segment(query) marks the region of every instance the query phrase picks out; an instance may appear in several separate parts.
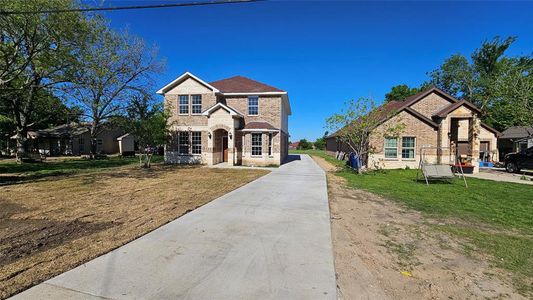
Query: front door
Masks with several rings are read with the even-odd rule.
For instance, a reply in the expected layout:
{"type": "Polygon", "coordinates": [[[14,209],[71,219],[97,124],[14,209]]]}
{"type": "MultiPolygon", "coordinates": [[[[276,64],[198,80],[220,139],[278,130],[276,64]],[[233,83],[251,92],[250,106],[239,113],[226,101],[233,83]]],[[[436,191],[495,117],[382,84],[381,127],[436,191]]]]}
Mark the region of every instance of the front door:
{"type": "Polygon", "coordinates": [[[228,160],[228,138],[227,136],[223,136],[222,139],[222,144],[223,158],[223,162],[227,162],[228,160]]]}

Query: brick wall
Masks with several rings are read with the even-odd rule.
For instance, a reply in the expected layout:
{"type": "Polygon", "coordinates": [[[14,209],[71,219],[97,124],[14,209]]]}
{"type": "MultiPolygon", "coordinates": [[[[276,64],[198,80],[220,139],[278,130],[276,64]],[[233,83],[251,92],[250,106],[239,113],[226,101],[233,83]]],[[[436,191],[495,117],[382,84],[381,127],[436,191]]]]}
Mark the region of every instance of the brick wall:
{"type": "MultiPolygon", "coordinates": [[[[403,111],[378,127],[372,133],[370,139],[370,143],[375,152],[369,159],[369,167],[379,164],[382,168],[402,168],[406,166],[413,168],[417,168],[420,158],[420,148],[425,145],[437,147],[437,129],[424,122],[407,112],[403,111]],[[399,135],[397,143],[397,158],[384,158],[384,133],[389,126],[394,126],[399,123],[403,123],[406,127],[399,135]],[[415,155],[414,159],[402,159],[401,155],[402,145],[402,137],[415,137],[415,155]]],[[[427,155],[426,159],[435,160],[436,150],[425,151],[427,155]]]]}
{"type": "Polygon", "coordinates": [[[420,100],[416,103],[410,106],[413,109],[425,116],[431,119],[434,114],[440,111],[445,107],[451,104],[452,102],[442,97],[435,93],[431,93],[424,98],[420,100]]]}
{"type": "Polygon", "coordinates": [[[277,128],[281,128],[281,110],[282,100],[280,96],[259,96],[259,114],[256,116],[248,116],[248,97],[238,97],[226,97],[225,101],[227,105],[235,109],[239,112],[244,115],[244,119],[245,123],[256,121],[264,121],[268,122],[277,128]]]}

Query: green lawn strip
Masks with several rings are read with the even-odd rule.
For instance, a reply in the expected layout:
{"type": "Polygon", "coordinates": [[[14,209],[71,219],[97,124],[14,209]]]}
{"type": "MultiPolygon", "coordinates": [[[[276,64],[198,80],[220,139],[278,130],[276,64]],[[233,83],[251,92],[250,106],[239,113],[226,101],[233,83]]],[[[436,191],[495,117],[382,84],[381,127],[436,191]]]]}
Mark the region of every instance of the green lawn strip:
{"type": "Polygon", "coordinates": [[[339,160],[330,155],[328,155],[325,151],[319,150],[291,150],[290,149],[289,154],[306,154],[323,158],[328,162],[334,165],[342,168],[346,167],[346,162],[344,161],[339,160]]]}
{"type": "Polygon", "coordinates": [[[461,219],[468,222],[476,221],[503,229],[510,230],[517,230],[529,234],[533,233],[533,190],[531,186],[514,183],[500,182],[471,178],[467,179],[469,187],[464,187],[462,180],[458,178],[451,183],[432,183],[428,185],[422,182],[416,182],[416,170],[388,170],[380,172],[372,172],[359,175],[348,170],[344,170],[338,174],[347,179],[349,186],[366,190],[403,203],[414,209],[436,217],[452,217],[461,219]]]}
{"type": "MultiPolygon", "coordinates": [[[[533,287],[532,283],[533,275],[533,239],[529,237],[496,233],[489,233],[476,229],[451,225],[433,226],[438,229],[445,232],[465,239],[492,256],[494,265],[512,272],[514,274],[513,281],[519,292],[531,295],[533,294],[533,287]]],[[[467,249],[467,252],[475,251],[475,249],[467,249]]]]}
{"type": "MultiPolygon", "coordinates": [[[[471,178],[467,178],[468,188],[465,187],[461,178],[457,178],[450,183],[442,182],[431,183],[427,185],[423,182],[416,182],[416,170],[388,170],[376,172],[370,172],[359,175],[345,167],[336,174],[346,178],[348,186],[365,190],[402,203],[412,209],[422,212],[426,216],[445,222],[447,219],[456,224],[434,225],[436,229],[458,237],[493,257],[493,264],[513,273],[513,281],[520,292],[531,295],[533,291],[532,281],[533,275],[533,188],[527,185],[514,183],[500,182],[471,178]]],[[[344,166],[345,162],[339,161],[322,151],[299,151],[299,152],[321,157],[338,166],[344,166]]],[[[464,247],[468,251],[468,244],[464,247]]]]}
{"type": "MultiPolygon", "coordinates": [[[[0,163],[0,174],[20,174],[24,177],[29,178],[35,178],[60,175],[94,171],[125,166],[139,163],[139,159],[134,157],[130,158],[126,158],[112,157],[113,158],[95,160],[83,159],[70,159],[58,161],[51,161],[28,163],[21,163],[21,164],[12,162],[8,163],[0,163]]],[[[162,156],[155,156],[151,159],[154,164],[162,161],[162,156]]]]}

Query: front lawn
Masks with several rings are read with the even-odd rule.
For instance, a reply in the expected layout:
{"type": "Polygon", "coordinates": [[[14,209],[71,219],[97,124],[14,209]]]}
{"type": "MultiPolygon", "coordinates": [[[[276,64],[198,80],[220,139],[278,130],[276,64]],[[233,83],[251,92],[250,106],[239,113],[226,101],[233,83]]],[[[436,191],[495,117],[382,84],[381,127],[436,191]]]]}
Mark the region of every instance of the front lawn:
{"type": "Polygon", "coordinates": [[[531,284],[533,280],[533,187],[529,185],[485,180],[467,177],[468,189],[460,178],[455,179],[452,183],[438,182],[427,185],[422,181],[416,182],[416,170],[387,170],[376,172],[370,172],[360,175],[345,167],[345,163],[334,158],[322,151],[314,150],[312,151],[298,151],[298,153],[305,153],[321,157],[341,168],[336,174],[346,179],[350,187],[366,190],[403,204],[412,209],[422,212],[432,223],[439,224],[434,226],[437,230],[444,231],[466,240],[485,252],[492,255],[494,264],[514,272],[517,276],[518,286],[522,291],[533,292],[531,284]]]}
{"type": "MultiPolygon", "coordinates": [[[[92,170],[92,171],[53,177],[42,178],[37,181],[0,186],[0,300],[77,266],[145,234],[178,217],[267,173],[263,170],[220,169],[197,167],[182,167],[163,165],[156,165],[149,169],[142,169],[135,165],[110,168],[125,163],[133,164],[138,161],[107,160],[103,161],[70,161],[58,164],[47,163],[39,166],[67,167],[73,166],[72,170],[92,170]],[[95,165],[106,168],[95,169],[95,165]]],[[[46,168],[25,170],[26,171],[46,171],[46,168]]]]}
{"type": "MultiPolygon", "coordinates": [[[[26,163],[6,162],[0,162],[0,183],[4,182],[17,181],[40,178],[50,176],[65,175],[86,172],[90,172],[105,169],[121,167],[130,165],[139,164],[139,158],[133,157],[128,157],[124,158],[118,157],[109,157],[111,158],[93,160],[78,158],[54,159],[41,162],[26,163]]],[[[152,161],[155,163],[162,162],[163,156],[153,156],[152,161]]]]}

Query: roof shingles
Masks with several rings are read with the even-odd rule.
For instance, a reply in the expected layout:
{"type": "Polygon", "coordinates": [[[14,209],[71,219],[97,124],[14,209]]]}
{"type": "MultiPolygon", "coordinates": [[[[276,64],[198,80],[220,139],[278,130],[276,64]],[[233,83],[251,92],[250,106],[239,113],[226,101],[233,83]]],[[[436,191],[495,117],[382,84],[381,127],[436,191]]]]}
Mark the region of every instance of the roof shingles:
{"type": "Polygon", "coordinates": [[[265,84],[242,76],[236,76],[229,78],[220,80],[209,83],[212,86],[216,88],[223,93],[254,93],[277,92],[286,92],[282,90],[265,84]]]}
{"type": "Polygon", "coordinates": [[[254,121],[252,122],[248,122],[243,129],[244,130],[279,130],[271,124],[267,122],[263,121],[254,121]]]}

